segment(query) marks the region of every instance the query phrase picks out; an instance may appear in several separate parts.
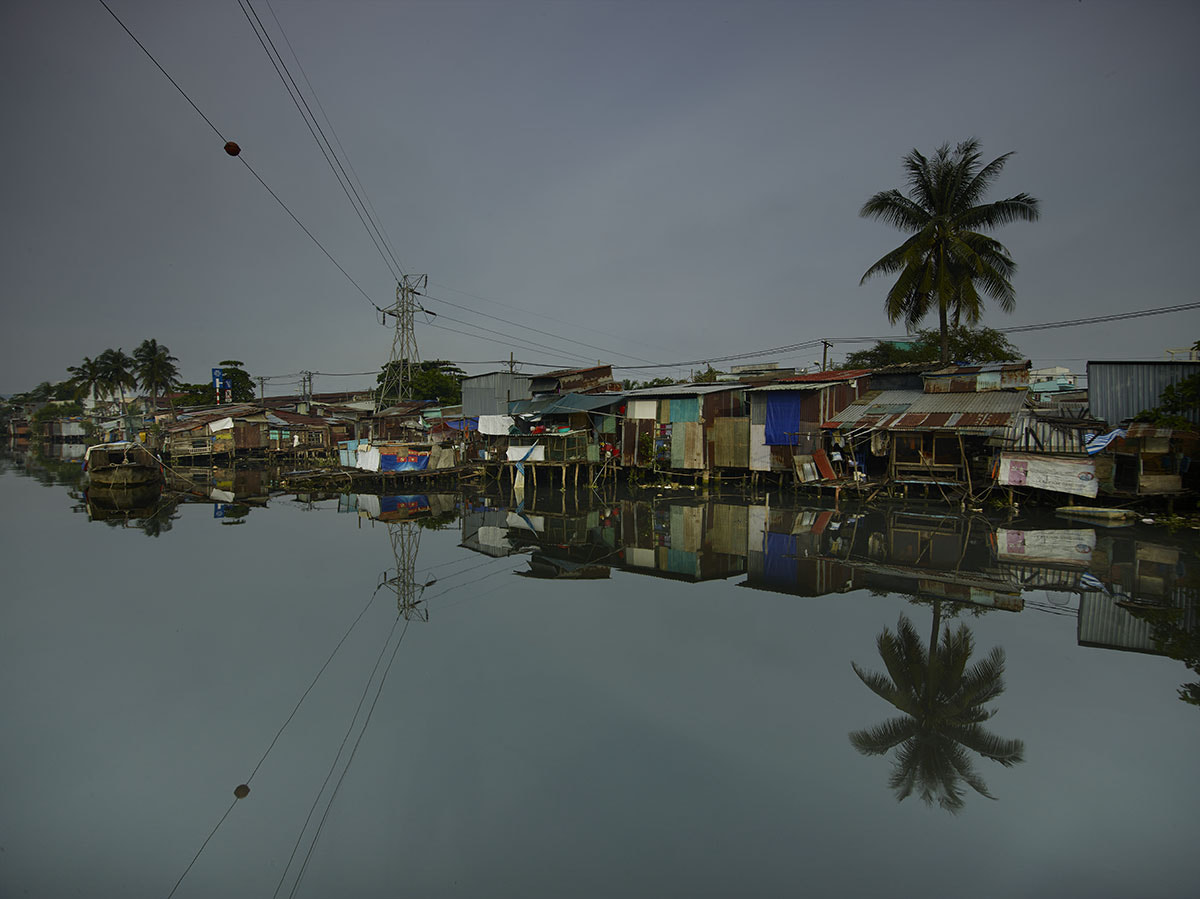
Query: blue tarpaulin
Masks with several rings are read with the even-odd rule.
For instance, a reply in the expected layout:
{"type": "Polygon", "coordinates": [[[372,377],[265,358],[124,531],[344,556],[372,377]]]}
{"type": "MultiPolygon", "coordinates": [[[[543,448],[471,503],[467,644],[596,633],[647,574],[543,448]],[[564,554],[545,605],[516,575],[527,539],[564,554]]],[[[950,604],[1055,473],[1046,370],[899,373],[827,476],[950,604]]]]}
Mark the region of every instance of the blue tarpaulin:
{"type": "Polygon", "coordinates": [[[797,583],[796,540],[795,535],[775,533],[767,531],[766,535],[763,580],[772,584],[784,586],[791,586],[797,583]]]}
{"type": "Polygon", "coordinates": [[[780,445],[796,445],[798,441],[797,434],[801,417],[801,405],[803,393],[799,392],[781,391],[767,394],[765,426],[765,444],[769,446],[780,445]]]}
{"type": "Polygon", "coordinates": [[[1086,450],[1089,455],[1093,455],[1100,452],[1105,448],[1114,440],[1118,438],[1124,438],[1127,433],[1125,429],[1118,428],[1106,434],[1100,435],[1086,435],[1086,450]]]}

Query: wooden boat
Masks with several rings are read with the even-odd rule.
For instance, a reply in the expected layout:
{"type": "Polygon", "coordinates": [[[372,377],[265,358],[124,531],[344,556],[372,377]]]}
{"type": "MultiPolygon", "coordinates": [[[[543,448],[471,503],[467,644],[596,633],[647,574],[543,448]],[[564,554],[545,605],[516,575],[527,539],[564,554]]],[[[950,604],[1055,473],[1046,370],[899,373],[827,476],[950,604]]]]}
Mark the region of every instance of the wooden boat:
{"type": "Polygon", "coordinates": [[[157,509],[162,494],[163,486],[161,482],[152,482],[129,487],[90,486],[85,494],[89,520],[96,521],[142,519],[151,517],[157,509]]]}
{"type": "Polygon", "coordinates": [[[125,441],[91,446],[87,450],[84,457],[84,470],[90,485],[114,488],[139,486],[160,483],[164,480],[161,463],[142,444],[125,441]]]}

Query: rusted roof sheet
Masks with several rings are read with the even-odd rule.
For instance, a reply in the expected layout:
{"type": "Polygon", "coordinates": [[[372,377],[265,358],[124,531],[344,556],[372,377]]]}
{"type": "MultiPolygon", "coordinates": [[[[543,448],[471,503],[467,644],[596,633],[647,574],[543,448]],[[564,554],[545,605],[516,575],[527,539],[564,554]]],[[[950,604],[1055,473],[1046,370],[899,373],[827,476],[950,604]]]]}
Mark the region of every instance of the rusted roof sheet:
{"type": "Polygon", "coordinates": [[[873,370],[864,369],[862,370],[826,370],[782,377],[777,380],[782,384],[791,383],[818,382],[836,382],[856,379],[869,376],[873,370]]]}
{"type": "Polygon", "coordinates": [[[633,399],[659,397],[690,396],[699,396],[714,393],[733,391],[739,391],[747,389],[745,384],[738,382],[697,383],[685,383],[648,388],[643,388],[625,392],[625,396],[633,399]]]}
{"type": "Polygon", "coordinates": [[[891,390],[893,391],[870,391],[823,424],[823,427],[851,430],[878,425],[885,418],[909,411],[913,403],[924,395],[921,391],[891,390]]]}
{"type": "Polygon", "coordinates": [[[973,374],[983,372],[1023,371],[1030,368],[1032,363],[1028,360],[1018,362],[997,362],[978,365],[953,365],[927,372],[928,376],[938,376],[960,374],[973,374]]]}
{"type": "Polygon", "coordinates": [[[987,393],[927,394],[908,391],[884,391],[872,398],[852,404],[824,425],[846,431],[863,429],[884,430],[950,430],[962,432],[991,433],[997,429],[1008,427],[1013,417],[1024,408],[1026,398],[1024,393],[1004,391],[987,393]],[[905,404],[905,397],[912,400],[905,404]]]}
{"type": "Polygon", "coordinates": [[[1009,391],[992,391],[983,393],[955,393],[922,394],[911,404],[910,412],[992,413],[1014,413],[1025,407],[1027,398],[1025,392],[1009,391]]]}

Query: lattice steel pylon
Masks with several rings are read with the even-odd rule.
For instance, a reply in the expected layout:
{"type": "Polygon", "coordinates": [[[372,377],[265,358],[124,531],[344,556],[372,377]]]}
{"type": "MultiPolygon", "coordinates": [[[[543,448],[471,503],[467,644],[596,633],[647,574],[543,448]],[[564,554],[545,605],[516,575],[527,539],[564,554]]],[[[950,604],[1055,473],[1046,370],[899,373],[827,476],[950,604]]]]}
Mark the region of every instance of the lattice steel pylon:
{"type": "Polygon", "coordinates": [[[422,602],[421,598],[425,585],[417,584],[415,580],[415,564],[419,547],[420,527],[413,521],[387,522],[389,536],[396,562],[395,575],[389,578],[385,577],[384,583],[396,593],[398,609],[405,619],[425,621],[429,620],[428,608],[422,602]]]}
{"type": "Polygon", "coordinates": [[[376,412],[396,401],[411,399],[413,366],[420,361],[414,326],[417,304],[414,298],[418,290],[427,287],[428,275],[404,275],[402,281],[397,283],[395,304],[382,311],[382,317],[385,324],[390,315],[394,321],[394,333],[391,353],[375,403],[376,412]]]}

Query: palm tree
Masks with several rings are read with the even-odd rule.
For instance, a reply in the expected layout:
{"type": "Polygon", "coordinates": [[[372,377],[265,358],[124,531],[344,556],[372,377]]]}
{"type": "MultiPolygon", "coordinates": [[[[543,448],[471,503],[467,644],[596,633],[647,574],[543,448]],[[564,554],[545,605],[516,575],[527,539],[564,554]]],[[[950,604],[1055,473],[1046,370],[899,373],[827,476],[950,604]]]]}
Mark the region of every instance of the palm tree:
{"type": "Polygon", "coordinates": [[[67,371],[72,374],[71,383],[74,388],[76,400],[90,396],[94,405],[100,395],[104,379],[103,371],[97,361],[85,356],[79,366],[68,366],[67,371]]]}
{"type": "Polygon", "coordinates": [[[136,381],[132,373],[134,360],[120,348],[114,351],[110,348],[101,353],[96,362],[100,368],[102,377],[101,382],[106,392],[113,396],[119,393],[122,409],[126,406],[125,389],[136,387],[136,381]]]}
{"type": "Polygon", "coordinates": [[[170,354],[169,349],[153,339],[146,339],[136,348],[133,355],[134,365],[134,372],[142,388],[150,391],[152,409],[157,410],[157,396],[160,391],[166,394],[172,414],[174,410],[171,390],[178,384],[179,376],[176,357],[170,354]]]}
{"type": "Polygon", "coordinates": [[[868,729],[851,732],[848,739],[863,755],[882,755],[899,746],[889,784],[900,801],[915,793],[927,804],[936,803],[954,814],[964,806],[964,783],[986,798],[995,798],[974,768],[968,750],[1008,767],[1023,760],[1023,741],[1002,739],[981,726],[995,713],[983,707],[1003,692],[1004,651],[998,647],[968,669],[967,665],[975,647],[969,629],[963,624],[954,632],[947,626],[937,646],[940,602],[935,602],[933,639],[928,654],[911,622],[901,615],[895,634],[885,628],[876,641],[888,675],[865,671],[852,662],[853,670],[870,689],[905,714],[868,729]]]}
{"type": "Polygon", "coordinates": [[[908,179],[908,196],[895,189],[877,192],[860,208],[861,217],[879,219],[911,235],[906,241],[873,264],[860,280],[860,285],[875,275],[898,274],[884,305],[891,323],[902,319],[913,329],[936,305],[942,338],[941,363],[949,363],[948,316],[953,313],[956,326],[962,317],[970,324],[978,323],[984,307],[979,290],[996,301],[1004,312],[1011,312],[1016,304],[1011,279],[1017,268],[1004,245],[980,232],[1018,220],[1035,221],[1039,215],[1039,201],[1026,193],[983,204],[982,200],[1012,154],[1008,152],[983,166],[978,140],[971,138],[951,150],[949,144],[942,144],[929,159],[914,148],[902,160],[908,179]]]}

